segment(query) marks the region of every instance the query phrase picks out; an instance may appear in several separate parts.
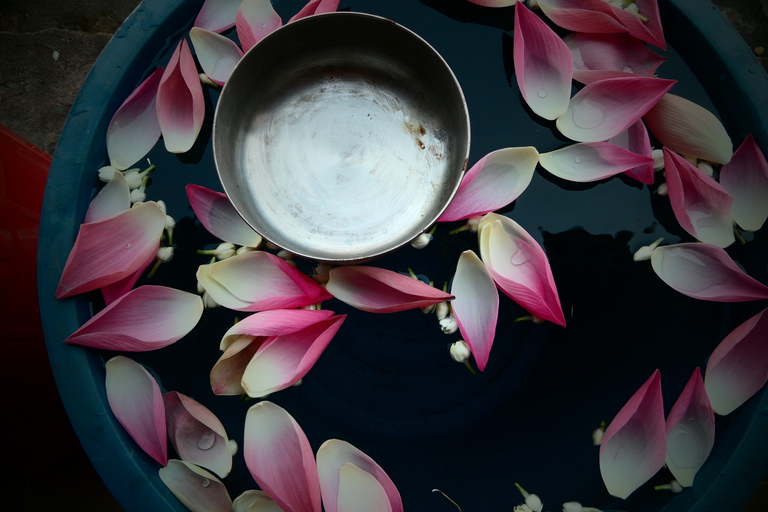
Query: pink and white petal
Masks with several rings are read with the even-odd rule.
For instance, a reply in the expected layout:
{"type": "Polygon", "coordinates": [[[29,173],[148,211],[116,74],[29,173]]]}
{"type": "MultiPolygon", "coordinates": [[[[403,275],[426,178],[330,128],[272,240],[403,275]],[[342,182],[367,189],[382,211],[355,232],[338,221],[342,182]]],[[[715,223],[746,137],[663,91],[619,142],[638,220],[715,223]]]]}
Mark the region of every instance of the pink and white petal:
{"type": "Polygon", "coordinates": [[[192,330],[202,316],[203,308],[202,301],[198,295],[162,286],[146,285],[130,291],[113,302],[95,315],[63,342],[107,350],[130,351],[146,351],[158,349],[169,345],[179,340],[192,330]]]}
{"type": "Polygon", "coordinates": [[[190,39],[193,45],[199,63],[206,75],[217,84],[222,85],[226,82],[235,66],[244,53],[232,40],[217,33],[193,26],[189,33],[190,39]]]}
{"type": "Polygon", "coordinates": [[[165,412],[162,395],[158,384],[148,371],[138,363],[124,356],[116,356],[106,362],[106,395],[112,412],[130,436],[146,453],[163,466],[167,464],[167,445],[165,412]]]}
{"type": "Polygon", "coordinates": [[[135,285],[144,272],[156,259],[155,255],[148,255],[144,264],[139,267],[134,273],[114,283],[109,284],[100,288],[103,297],[106,305],[110,304],[130,291],[135,285]]]}
{"type": "Polygon", "coordinates": [[[235,324],[225,333],[220,344],[220,349],[225,350],[241,336],[262,337],[279,336],[294,333],[330,318],[334,313],[329,310],[315,310],[293,309],[291,310],[274,310],[258,312],[248,316],[235,324]]]}
{"type": "MultiPolygon", "coordinates": [[[[625,131],[607,141],[622,147],[636,154],[652,158],[652,149],[648,132],[642,120],[638,120],[625,131]]],[[[653,162],[642,164],[623,173],[645,184],[653,184],[655,180],[653,162]]]]}
{"type": "Polygon", "coordinates": [[[242,377],[242,386],[246,394],[252,397],[264,397],[272,393],[289,387],[295,384],[307,374],[330,342],[346,318],[346,315],[338,315],[319,322],[297,332],[269,338],[259,348],[247,366],[242,377]]]}
{"type": "Polygon", "coordinates": [[[188,184],[185,189],[192,208],[197,218],[210,233],[223,241],[237,245],[255,248],[261,244],[263,238],[249,226],[236,211],[226,194],[208,189],[198,185],[188,184]]]}
{"type": "Polygon", "coordinates": [[[96,196],[92,199],[85,216],[84,223],[94,222],[118,213],[128,210],[131,206],[130,193],[126,180],[121,172],[115,172],[110,181],[105,184],[96,196]]]}
{"type": "Polygon", "coordinates": [[[270,0],[244,0],[237,11],[235,24],[237,32],[243,51],[246,52],[267,35],[282,26],[282,20],[273,7],[270,0]]]}
{"type": "Polygon", "coordinates": [[[587,85],[571,98],[567,111],[556,122],[557,128],[565,136],[578,142],[594,142],[607,140],[626,130],[648,112],[677,81],[671,80],[634,76],[630,77],[605,79],[587,85]]]}
{"type": "Polygon", "coordinates": [[[290,18],[289,22],[292,22],[302,18],[316,14],[331,12],[335,12],[338,8],[339,0],[310,0],[297,14],[290,18]]]}
{"type": "Polygon", "coordinates": [[[666,49],[666,44],[659,10],[657,0],[634,0],[640,15],[644,16],[647,20],[642,20],[636,15],[631,12],[615,6],[611,6],[614,14],[624,26],[626,26],[630,35],[650,44],[654,45],[663,50],[666,49]]]}
{"type": "Polygon", "coordinates": [[[704,382],[707,394],[715,412],[720,415],[728,414],[740,406],[762,388],[768,380],[768,309],[764,309],[740,325],[725,337],[711,354],[706,369],[704,382]]]}
{"type": "Polygon", "coordinates": [[[245,391],[242,386],[242,377],[248,364],[260,346],[268,338],[240,335],[231,338],[223,354],[214,365],[210,373],[211,388],[215,395],[244,395],[245,391]]]}
{"type": "Polygon", "coordinates": [[[56,298],[67,297],[100,288],[121,280],[133,274],[143,266],[149,258],[155,258],[166,221],[166,213],[154,202],[138,204],[123,212],[94,222],[82,224],[66,263],[55,294],[56,298]]]}
{"type": "Polygon", "coordinates": [[[670,203],[678,223],[690,234],[699,241],[723,247],[731,245],[735,240],[731,216],[731,207],[733,199],[723,187],[712,178],[678,155],[663,147],[666,182],[668,186],[670,203]]]}
{"type": "Polygon", "coordinates": [[[651,262],[654,271],[665,283],[680,293],[697,299],[721,302],[740,302],[764,299],[768,298],[768,287],[745,273],[731,258],[725,250],[715,245],[703,243],[683,243],[658,247],[651,253],[651,262]]]}
{"type": "Polygon", "coordinates": [[[260,490],[246,490],[233,501],[233,508],[234,512],[284,512],[267,494],[260,490]]]}
{"type": "Polygon", "coordinates": [[[193,146],[201,129],[205,114],[205,102],[197,68],[186,39],[182,39],[173,54],[161,78],[157,93],[156,107],[157,115],[166,149],[172,153],[185,153],[193,146]]]}
{"type": "Polygon", "coordinates": [[[461,254],[452,283],[451,292],[456,298],[450,303],[463,339],[469,346],[474,356],[478,369],[483,371],[488,361],[495,334],[498,315],[499,301],[498,292],[492,277],[486,267],[473,251],[467,250],[461,254]]]}
{"type": "Polygon", "coordinates": [[[481,258],[499,289],[537,318],[550,321],[565,327],[565,320],[551,269],[545,253],[538,243],[518,224],[510,218],[490,213],[481,220],[478,233],[481,258]]]}
{"type": "Polygon", "coordinates": [[[624,499],[649,479],[664,465],[666,457],[666,432],[663,402],[661,391],[660,371],[656,370],[648,380],[642,385],[622,408],[607,427],[600,446],[599,463],[602,477],[608,491],[611,495],[624,499]]]}
{"type": "Polygon", "coordinates": [[[163,68],[158,68],[141,83],[121,105],[111,119],[107,131],[106,145],[111,167],[120,170],[127,169],[145,156],[158,141],[161,131],[157,116],[156,105],[156,98],[160,82],[164,72],[163,68]]]}
{"type": "Polygon", "coordinates": [[[169,438],[175,450],[184,461],[203,467],[213,472],[220,478],[226,477],[232,469],[232,454],[229,447],[227,434],[219,419],[208,409],[198,402],[180,393],[174,391],[164,394],[164,400],[169,438]]]}
{"type": "Polygon", "coordinates": [[[722,164],[728,163],[732,157],[733,151],[731,140],[721,122],[710,111],[695,103],[679,96],[667,93],[642,117],[652,134],[665,146],[679,154],[685,156],[722,164]]]}
{"type": "Polygon", "coordinates": [[[519,0],[466,0],[471,3],[485,7],[498,8],[504,7],[508,7],[516,4],[519,0]]]}
{"type": "Polygon", "coordinates": [[[197,27],[214,32],[221,33],[235,26],[236,13],[243,0],[205,0],[194,22],[194,27],[197,27]]]}
{"type": "Polygon", "coordinates": [[[734,199],[731,212],[733,220],[743,229],[747,231],[756,231],[760,229],[768,217],[768,163],[764,155],[750,133],[745,140],[734,153],[730,162],[721,168],[719,177],[720,183],[734,199]]]}
{"type": "Polygon", "coordinates": [[[444,222],[462,220],[497,210],[509,204],[518,198],[530,183],[539,159],[539,152],[534,147],[516,147],[496,150],[484,156],[466,173],[458,190],[451,202],[438,220],[444,222]]]}
{"type": "Polygon", "coordinates": [[[346,486],[351,480],[344,483],[345,477],[339,473],[346,466],[351,465],[370,476],[379,485],[390,508],[383,508],[392,512],[403,512],[402,499],[395,485],[383,469],[369,456],[348,442],[336,439],[331,439],[324,442],[317,451],[317,464],[324,505],[327,512],[340,512],[341,508],[337,498],[342,492],[340,488],[346,486]]]}
{"type": "Polygon", "coordinates": [[[321,494],[318,474],[313,452],[306,435],[292,416],[280,406],[268,401],[263,401],[250,407],[246,415],[243,452],[246,464],[252,476],[259,486],[265,492],[286,512],[321,512],[321,494]]]}
{"type": "Polygon", "coordinates": [[[712,450],[715,438],[715,422],[713,410],[708,398],[699,368],[697,367],[685,387],[678,399],[671,409],[666,421],[666,438],[667,448],[666,463],[676,480],[685,488],[693,485],[695,475],[702,466],[712,450]]]}
{"type": "Polygon", "coordinates": [[[628,34],[598,34],[572,33],[563,39],[572,54],[574,65],[573,76],[575,80],[585,84],[608,78],[614,78],[635,75],[639,76],[652,77],[659,66],[665,59],[650,50],[645,43],[628,34]]]}
{"type": "Polygon", "coordinates": [[[392,271],[375,267],[363,266],[344,266],[330,269],[326,290],[333,296],[351,306],[364,311],[378,313],[389,313],[424,307],[454,299],[451,295],[411,277],[392,271]]]}
{"type": "Polygon", "coordinates": [[[520,91],[524,99],[533,112],[548,120],[554,120],[565,114],[569,103],[573,73],[573,60],[569,49],[558,35],[537,16],[530,11],[523,3],[519,2],[515,4],[514,57],[515,74],[520,91]]]}
{"type": "Polygon", "coordinates": [[[185,461],[170,459],[166,467],[159,469],[159,476],[161,480],[181,503],[192,512],[231,512],[233,504],[225,485],[212,474],[205,470],[185,461]]]}
{"type": "Polygon", "coordinates": [[[369,512],[392,512],[386,493],[379,482],[370,474],[348,462],[338,470],[339,478],[338,494],[336,498],[338,512],[356,512],[362,510],[369,512]]]}
{"type": "Polygon", "coordinates": [[[552,174],[562,179],[574,182],[589,182],[601,180],[630,170],[643,165],[652,165],[653,161],[651,157],[639,155],[612,143],[604,142],[593,142],[572,144],[551,152],[540,154],[539,161],[542,167],[552,174]]]}
{"type": "Polygon", "coordinates": [[[198,285],[202,287],[210,296],[216,304],[223,305],[227,308],[240,311],[249,307],[250,303],[240,299],[230,292],[227,288],[211,277],[210,272],[212,264],[199,265],[196,275],[198,285]]]}

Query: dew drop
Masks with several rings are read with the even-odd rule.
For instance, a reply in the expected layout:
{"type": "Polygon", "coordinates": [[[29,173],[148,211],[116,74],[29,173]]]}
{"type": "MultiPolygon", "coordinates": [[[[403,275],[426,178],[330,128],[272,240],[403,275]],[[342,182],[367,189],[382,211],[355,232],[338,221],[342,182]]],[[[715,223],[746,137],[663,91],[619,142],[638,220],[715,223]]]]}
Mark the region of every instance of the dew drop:
{"type": "Polygon", "coordinates": [[[574,159],[574,162],[578,164],[582,163],[581,162],[581,158],[580,156],[576,156],[574,159]]]}
{"type": "Polygon", "coordinates": [[[540,88],[537,92],[538,97],[541,98],[545,98],[547,95],[547,93],[545,89],[544,88],[540,88]]]}
{"type": "Polygon", "coordinates": [[[592,102],[585,98],[583,101],[573,106],[573,122],[579,127],[583,129],[590,129],[598,127],[603,123],[604,117],[603,112],[597,103],[592,102]]]}
{"type": "Polygon", "coordinates": [[[201,485],[204,489],[205,488],[209,487],[210,483],[210,480],[208,479],[204,479],[201,481],[201,485]]]}
{"type": "Polygon", "coordinates": [[[208,450],[214,446],[215,442],[215,435],[212,431],[208,431],[200,437],[197,443],[198,448],[202,450],[208,450]]]}
{"type": "Polygon", "coordinates": [[[128,243],[125,248],[126,249],[130,249],[131,245],[132,244],[128,243]]]}
{"type": "Polygon", "coordinates": [[[264,29],[268,28],[267,27],[267,24],[266,23],[262,23],[261,27],[264,29]]]}
{"type": "Polygon", "coordinates": [[[624,66],[622,70],[623,72],[628,73],[634,73],[634,71],[632,67],[630,66],[624,66]]]}

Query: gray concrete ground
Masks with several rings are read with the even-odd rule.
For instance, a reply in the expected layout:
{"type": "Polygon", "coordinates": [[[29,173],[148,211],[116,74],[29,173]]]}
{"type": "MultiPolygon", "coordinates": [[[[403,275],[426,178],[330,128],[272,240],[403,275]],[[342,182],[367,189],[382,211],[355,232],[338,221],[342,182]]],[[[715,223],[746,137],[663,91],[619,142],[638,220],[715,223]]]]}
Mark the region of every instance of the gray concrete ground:
{"type": "MultiPolygon", "coordinates": [[[[0,122],[48,153],[53,153],[66,116],[89,69],[114,32],[138,4],[140,0],[1,0],[0,5],[0,122]]],[[[71,433],[52,432],[48,442],[63,442],[73,444],[65,449],[52,450],[59,457],[43,457],[30,463],[9,467],[13,477],[4,479],[2,490],[6,506],[10,496],[10,510],[31,512],[40,510],[119,511],[119,507],[104,488],[71,433]]],[[[767,50],[758,58],[768,70],[768,0],[714,0],[717,6],[742,35],[749,46],[759,54],[759,47],[767,50]]],[[[768,510],[768,482],[764,482],[745,511],[754,512],[768,510]]],[[[45,443],[45,439],[25,439],[24,433],[13,433],[21,443],[45,443]]],[[[44,408],[44,402],[55,399],[55,390],[50,388],[48,397],[34,396],[29,400],[39,400],[44,408]]],[[[43,361],[41,371],[47,370],[47,361],[43,361]]]]}

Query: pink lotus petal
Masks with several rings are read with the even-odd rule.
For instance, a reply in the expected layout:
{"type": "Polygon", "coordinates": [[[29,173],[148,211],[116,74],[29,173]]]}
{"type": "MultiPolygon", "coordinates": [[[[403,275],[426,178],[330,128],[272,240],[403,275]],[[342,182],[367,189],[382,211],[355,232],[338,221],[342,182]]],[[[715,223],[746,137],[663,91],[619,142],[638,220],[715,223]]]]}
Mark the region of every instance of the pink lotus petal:
{"type": "Polygon", "coordinates": [[[339,0],[310,0],[297,14],[290,18],[289,23],[305,17],[326,12],[335,12],[338,8],[339,0]]]}
{"type": "Polygon", "coordinates": [[[248,490],[244,492],[233,501],[233,508],[234,512],[283,512],[281,508],[265,493],[259,490],[248,490]]]}
{"type": "MultiPolygon", "coordinates": [[[[648,132],[642,120],[638,120],[625,131],[607,141],[619,146],[639,155],[652,158],[652,149],[648,132]]],[[[653,184],[655,180],[653,162],[639,165],[623,173],[645,184],[653,184]]]]}
{"type": "Polygon", "coordinates": [[[707,394],[716,414],[727,415],[741,405],[763,387],[768,379],[768,310],[764,309],[740,325],[725,337],[712,353],[708,361],[704,381],[707,394]]]}
{"type": "Polygon", "coordinates": [[[116,214],[126,211],[131,207],[130,192],[126,180],[121,172],[115,172],[113,176],[92,200],[86,213],[84,223],[94,222],[110,216],[116,214]]]}
{"type": "Polygon", "coordinates": [[[454,198],[438,220],[444,222],[462,220],[494,211],[509,204],[518,198],[530,183],[540,156],[534,147],[519,147],[517,148],[505,148],[491,152],[478,161],[465,175],[454,198]]]}
{"type": "Polygon", "coordinates": [[[205,102],[197,68],[186,39],[182,39],[172,55],[167,67],[161,78],[157,94],[156,107],[157,115],[166,149],[172,153],[186,153],[194,144],[200,131],[205,115],[205,102]]]}
{"type": "Polygon", "coordinates": [[[626,130],[648,112],[677,81],[634,76],[630,77],[605,79],[587,85],[572,98],[564,115],[556,120],[556,124],[559,131],[568,138],[581,142],[594,142],[607,140],[626,130]]]}
{"type": "Polygon", "coordinates": [[[168,461],[168,465],[158,471],[161,480],[181,503],[192,512],[231,512],[233,504],[225,485],[212,474],[188,462],[173,459],[168,461]]]}
{"type": "Polygon", "coordinates": [[[270,0],[243,0],[236,14],[236,29],[242,48],[246,52],[264,37],[273,31],[282,26],[282,21],[280,17],[273,8],[270,0]]]}
{"type": "Polygon", "coordinates": [[[520,91],[528,106],[538,115],[549,120],[557,119],[565,113],[568,107],[573,75],[573,60],[568,48],[559,36],[537,16],[521,3],[515,5],[514,56],[515,74],[520,91]]]}
{"type": "Polygon", "coordinates": [[[369,512],[391,512],[391,506],[385,491],[379,482],[370,474],[351,463],[347,463],[338,470],[339,478],[338,494],[335,498],[337,502],[337,512],[356,512],[362,510],[369,512]]]}
{"type": "Polygon", "coordinates": [[[699,241],[723,247],[727,247],[735,241],[731,215],[731,207],[733,199],[720,184],[683,158],[663,147],[666,182],[667,182],[670,202],[676,218],[683,229],[699,241]]]}
{"type": "Polygon", "coordinates": [[[626,403],[607,427],[600,447],[599,460],[601,475],[608,491],[611,495],[624,499],[654,475],[664,464],[666,456],[666,434],[663,401],[661,391],[660,371],[656,370],[653,374],[626,403]]]}
{"type": "Polygon", "coordinates": [[[565,321],[553,276],[546,255],[540,246],[521,226],[511,219],[500,215],[489,213],[481,221],[478,233],[481,258],[499,289],[537,318],[551,321],[565,327],[565,321]]]}
{"type": "Polygon", "coordinates": [[[699,243],[684,243],[657,247],[651,254],[652,267],[658,276],[667,284],[680,293],[697,299],[724,302],[739,302],[764,299],[768,298],[768,287],[748,275],[736,265],[724,249],[711,244],[699,243]]]}
{"type": "Polygon", "coordinates": [[[144,265],[149,258],[155,258],[165,224],[166,214],[155,202],[148,202],[136,205],[122,213],[94,222],[82,224],[66,263],[55,295],[56,299],[66,297],[97,289],[121,280],[133,274],[144,265]]]}
{"type": "Polygon", "coordinates": [[[715,436],[715,424],[714,413],[707,396],[699,368],[697,367],[677,401],[673,406],[666,420],[667,466],[677,481],[685,488],[693,485],[694,477],[709,455],[714,444],[715,436]]]}
{"type": "Polygon", "coordinates": [[[100,289],[106,305],[109,305],[133,289],[136,283],[143,274],[146,269],[155,261],[155,256],[148,256],[148,257],[144,264],[134,273],[114,283],[101,287],[100,289]]]}
{"type": "Polygon", "coordinates": [[[750,133],[734,154],[730,162],[722,167],[719,175],[720,183],[734,199],[731,212],[732,217],[743,230],[750,231],[756,231],[761,228],[768,217],[768,164],[765,157],[750,133]]]}
{"type": "Polygon", "coordinates": [[[188,184],[185,189],[190,203],[197,218],[210,233],[223,241],[237,245],[255,248],[261,244],[263,238],[249,226],[236,211],[226,194],[214,191],[198,185],[188,184]]]}
{"type": "Polygon", "coordinates": [[[586,84],[605,79],[630,76],[634,75],[648,77],[652,77],[659,66],[665,59],[653,52],[641,41],[627,34],[597,34],[573,33],[563,39],[571,52],[574,63],[573,78],[580,82],[586,84]]]}
{"type": "Polygon", "coordinates": [[[247,467],[257,484],[286,512],[321,512],[321,494],[318,474],[313,452],[305,433],[291,415],[282,408],[268,401],[263,401],[249,408],[246,416],[243,453],[247,467]]]}
{"type": "Polygon", "coordinates": [[[214,32],[193,26],[189,33],[197,58],[204,72],[211,80],[220,85],[224,85],[235,66],[243,54],[242,50],[231,40],[214,32]]]}
{"type": "Polygon", "coordinates": [[[351,306],[364,311],[378,313],[389,313],[424,307],[453,299],[451,295],[411,277],[388,270],[375,267],[363,266],[345,266],[331,269],[326,287],[327,291],[335,297],[351,306]]]}
{"type": "Polygon", "coordinates": [[[539,161],[542,167],[552,174],[562,179],[575,182],[590,182],[600,180],[617,174],[626,172],[636,167],[654,163],[652,158],[636,154],[619,146],[606,142],[594,142],[573,144],[551,152],[540,154],[539,161]]]}
{"type": "Polygon", "coordinates": [[[221,478],[227,477],[232,468],[232,454],[229,447],[227,434],[220,420],[208,409],[198,402],[180,393],[174,391],[165,394],[163,398],[165,407],[168,430],[168,435],[175,450],[184,461],[203,467],[213,472],[221,478]]]}
{"type": "Polygon", "coordinates": [[[685,156],[722,164],[728,163],[733,155],[732,142],[721,122],[709,111],[699,105],[681,97],[667,93],[643,117],[650,131],[663,145],[676,152],[685,156]]]}
{"type": "Polygon", "coordinates": [[[487,363],[494,338],[498,315],[499,301],[498,293],[493,279],[483,263],[472,250],[467,250],[462,253],[459,259],[455,275],[452,283],[451,292],[456,298],[450,303],[463,339],[469,346],[474,356],[478,369],[483,371],[487,363]]]}
{"type": "Polygon", "coordinates": [[[116,356],[106,362],[106,392],[111,411],[130,436],[145,452],[162,465],[167,464],[167,445],[165,413],[162,394],[156,381],[143,366],[124,356],[116,356]]]}
{"type": "Polygon", "coordinates": [[[130,351],[146,351],[158,349],[170,345],[183,337],[194,328],[202,315],[203,309],[202,301],[198,295],[162,286],[145,285],[126,293],[95,315],[64,341],[65,343],[109,350],[130,351]]]}
{"type": "Polygon", "coordinates": [[[269,338],[260,346],[246,367],[242,376],[242,389],[251,397],[264,397],[272,393],[289,387],[295,384],[305,376],[316,362],[344,321],[347,315],[338,315],[327,319],[294,333],[269,338]]]}
{"type": "MultiPolygon", "coordinates": [[[[395,485],[383,469],[370,457],[346,441],[331,439],[321,445],[317,453],[317,465],[324,504],[326,512],[343,512],[342,502],[351,497],[348,493],[355,487],[352,482],[357,481],[373,490],[375,495],[380,491],[379,496],[386,505],[381,510],[396,512],[403,512],[403,507],[401,497],[395,485]],[[345,467],[349,470],[347,475],[340,471],[345,467]],[[377,484],[372,486],[370,478],[377,484]],[[352,465],[356,470],[348,468],[352,465]],[[368,476],[360,475],[358,471],[368,476]]],[[[372,502],[370,509],[366,506],[358,506],[357,510],[379,510],[372,502]]]]}
{"type": "Polygon", "coordinates": [[[223,354],[213,367],[210,373],[211,388],[214,394],[226,396],[246,394],[242,384],[242,377],[248,364],[258,349],[267,338],[241,335],[228,344],[223,354]]]}
{"type": "Polygon", "coordinates": [[[119,170],[127,169],[145,156],[157,142],[161,133],[156,110],[156,98],[160,82],[164,72],[163,68],[158,68],[138,86],[117,110],[110,121],[107,131],[106,144],[111,166],[119,170]]]}
{"type": "Polygon", "coordinates": [[[281,258],[263,251],[249,251],[203,267],[208,272],[198,273],[200,283],[216,302],[228,308],[243,311],[257,311],[273,309],[286,309],[306,306],[330,299],[331,295],[308,276],[289,264],[281,258]]]}
{"type": "Polygon", "coordinates": [[[205,0],[205,1],[194,22],[194,27],[199,27],[206,30],[221,33],[235,26],[236,13],[243,0],[205,0]]]}

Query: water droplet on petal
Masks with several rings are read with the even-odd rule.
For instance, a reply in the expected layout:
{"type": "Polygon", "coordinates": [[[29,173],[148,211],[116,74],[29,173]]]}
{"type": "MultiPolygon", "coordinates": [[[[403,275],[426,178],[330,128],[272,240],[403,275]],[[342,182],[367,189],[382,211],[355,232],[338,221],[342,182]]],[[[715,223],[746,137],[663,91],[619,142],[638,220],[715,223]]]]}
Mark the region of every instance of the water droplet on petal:
{"type": "Polygon", "coordinates": [[[584,100],[573,106],[573,122],[579,127],[583,129],[590,129],[598,127],[603,123],[604,117],[603,111],[597,103],[592,102],[585,98],[584,100]]]}
{"type": "Polygon", "coordinates": [[[210,480],[208,479],[204,479],[201,481],[201,485],[203,488],[207,488],[210,484],[210,480]]]}
{"type": "Polygon", "coordinates": [[[200,437],[197,443],[198,448],[202,450],[207,450],[213,447],[215,443],[215,435],[212,431],[208,431],[200,437]]]}
{"type": "Polygon", "coordinates": [[[578,164],[582,163],[581,162],[581,158],[580,156],[576,156],[574,159],[574,162],[578,164]]]}
{"type": "Polygon", "coordinates": [[[266,23],[262,23],[261,27],[264,29],[268,28],[267,27],[267,24],[266,23]]]}
{"type": "Polygon", "coordinates": [[[546,89],[542,88],[537,91],[538,98],[545,98],[547,95],[546,89]]]}
{"type": "Polygon", "coordinates": [[[622,70],[623,72],[628,73],[634,73],[634,71],[632,67],[630,66],[624,66],[622,70]]]}

